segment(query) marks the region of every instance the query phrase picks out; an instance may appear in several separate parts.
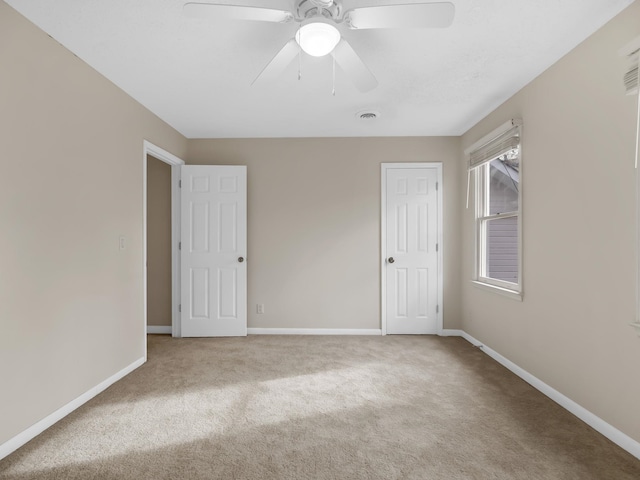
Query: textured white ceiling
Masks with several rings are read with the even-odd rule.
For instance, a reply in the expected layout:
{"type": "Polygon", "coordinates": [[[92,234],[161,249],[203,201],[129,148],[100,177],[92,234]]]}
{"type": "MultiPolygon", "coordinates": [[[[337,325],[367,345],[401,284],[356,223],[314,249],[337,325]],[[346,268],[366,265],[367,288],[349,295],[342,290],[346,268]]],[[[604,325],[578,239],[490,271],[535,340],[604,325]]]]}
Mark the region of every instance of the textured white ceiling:
{"type": "MultiPolygon", "coordinates": [[[[451,28],[428,30],[375,30],[342,32],[380,82],[378,88],[364,94],[357,91],[339,68],[336,74],[336,96],[332,96],[332,58],[302,57],[302,80],[297,80],[297,61],[293,62],[276,83],[249,85],[264,66],[294,33],[297,25],[191,19],[182,16],[183,0],[4,0],[22,14],[173,127],[190,138],[265,137],[405,136],[460,135],[631,3],[633,0],[453,0],[457,13],[451,28]],[[377,120],[363,121],[356,118],[357,111],[374,110],[381,114],[377,120]]],[[[225,0],[216,2],[290,9],[294,0],[225,0]]],[[[413,2],[409,0],[344,0],[345,7],[413,2]]]]}

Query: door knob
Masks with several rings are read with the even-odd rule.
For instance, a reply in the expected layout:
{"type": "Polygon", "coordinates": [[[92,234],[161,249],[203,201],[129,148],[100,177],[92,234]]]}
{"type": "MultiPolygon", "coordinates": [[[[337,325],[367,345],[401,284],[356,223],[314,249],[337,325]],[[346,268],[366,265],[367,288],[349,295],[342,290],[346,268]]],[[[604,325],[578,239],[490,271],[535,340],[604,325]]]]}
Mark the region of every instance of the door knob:
{"type": "Polygon", "coordinates": [[[389,264],[390,262],[390,264],[395,262],[394,258],[393,257],[389,257],[388,262],[389,264]]]}
{"type": "Polygon", "coordinates": [[[244,262],[244,258],[243,257],[239,257],[238,259],[238,263],[239,261],[240,263],[244,262]]]}

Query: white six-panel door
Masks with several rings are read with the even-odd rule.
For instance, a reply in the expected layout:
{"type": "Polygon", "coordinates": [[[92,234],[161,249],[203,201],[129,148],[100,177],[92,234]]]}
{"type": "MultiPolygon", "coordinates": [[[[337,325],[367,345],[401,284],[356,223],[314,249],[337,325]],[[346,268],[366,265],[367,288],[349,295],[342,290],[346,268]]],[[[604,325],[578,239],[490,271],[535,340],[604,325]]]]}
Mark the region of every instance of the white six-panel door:
{"type": "Polygon", "coordinates": [[[438,332],[439,326],[439,228],[439,197],[438,193],[439,167],[413,168],[391,167],[392,163],[383,165],[385,203],[383,217],[386,215],[383,236],[383,275],[385,298],[386,334],[433,334],[438,332]]]}
{"type": "Polygon", "coordinates": [[[216,336],[243,336],[247,334],[246,283],[247,270],[246,253],[247,246],[246,231],[246,166],[198,166],[188,165],[181,167],[181,320],[182,336],[189,337],[216,336]]]}

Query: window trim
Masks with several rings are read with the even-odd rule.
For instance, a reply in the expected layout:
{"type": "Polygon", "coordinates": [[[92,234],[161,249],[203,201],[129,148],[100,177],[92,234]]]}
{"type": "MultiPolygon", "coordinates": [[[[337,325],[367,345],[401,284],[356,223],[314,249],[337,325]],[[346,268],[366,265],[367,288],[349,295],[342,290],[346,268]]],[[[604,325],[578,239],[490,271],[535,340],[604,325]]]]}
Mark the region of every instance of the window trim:
{"type": "Polygon", "coordinates": [[[510,298],[514,300],[523,301],[523,296],[522,292],[518,292],[510,289],[507,289],[475,280],[472,280],[471,283],[477,288],[510,298]]]}
{"type": "Polygon", "coordinates": [[[517,300],[522,301],[523,297],[522,252],[523,248],[522,227],[522,216],[523,212],[522,199],[523,151],[522,146],[522,121],[514,119],[507,122],[500,127],[484,137],[464,151],[467,156],[485,146],[517,125],[520,139],[519,152],[520,157],[518,199],[518,210],[499,214],[487,215],[485,211],[480,211],[482,206],[486,205],[486,199],[481,199],[481,195],[486,195],[485,188],[489,172],[489,165],[492,160],[485,162],[481,165],[473,168],[469,167],[469,172],[474,171],[474,198],[475,202],[474,217],[474,259],[472,283],[481,289],[489,291],[517,300]],[[483,245],[483,230],[486,226],[486,221],[499,218],[507,218],[517,216],[518,248],[518,284],[488,277],[481,275],[481,262],[485,261],[486,252],[483,245]]]}

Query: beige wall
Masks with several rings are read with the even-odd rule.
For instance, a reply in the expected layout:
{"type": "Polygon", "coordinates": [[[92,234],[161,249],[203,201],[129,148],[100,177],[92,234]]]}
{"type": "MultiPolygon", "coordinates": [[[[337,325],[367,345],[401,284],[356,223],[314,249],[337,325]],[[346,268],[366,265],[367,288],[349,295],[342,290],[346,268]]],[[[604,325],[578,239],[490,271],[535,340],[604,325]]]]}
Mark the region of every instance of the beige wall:
{"type": "Polygon", "coordinates": [[[347,328],[378,329],[380,324],[380,164],[384,162],[444,162],[444,321],[447,328],[460,327],[459,291],[460,187],[459,138],[443,137],[439,138],[336,138],[312,139],[190,140],[187,163],[198,164],[240,164],[248,166],[248,324],[250,328],[282,327],[295,328],[347,328]],[[265,304],[265,314],[256,314],[256,303],[265,304]]]}
{"type": "Polygon", "coordinates": [[[2,2],[0,4],[0,226],[0,392],[0,445],[144,355],[142,178],[143,172],[143,138],[183,157],[187,140],[132,99],[2,2]],[[126,236],[127,249],[118,251],[118,235],[126,236]]]}
{"type": "Polygon", "coordinates": [[[0,178],[0,390],[0,444],[6,441],[144,355],[142,241],[142,139],[146,139],[195,164],[246,164],[249,177],[249,327],[380,328],[379,238],[380,162],[443,161],[444,191],[445,328],[460,327],[640,442],[639,384],[640,340],[627,324],[634,318],[635,279],[634,98],[624,96],[620,77],[625,67],[616,50],[640,33],[640,4],[636,3],[471,130],[462,138],[415,138],[224,140],[187,140],[0,1],[0,157],[3,169],[0,178]],[[473,288],[470,283],[472,249],[471,211],[463,208],[465,176],[460,150],[511,117],[524,118],[524,302],[518,302],[473,288]],[[118,235],[126,236],[127,250],[118,251],[118,235]],[[265,303],[266,314],[256,315],[255,303],[265,303]]]}
{"type": "Polygon", "coordinates": [[[465,211],[463,251],[463,298],[464,330],[636,440],[640,442],[640,375],[640,339],[627,323],[633,321],[636,290],[635,238],[636,218],[634,155],[636,97],[625,96],[622,80],[627,61],[617,55],[619,49],[640,34],[640,2],[636,2],[464,135],[464,148],[512,117],[523,117],[523,246],[524,302],[519,302],[477,289],[470,282],[473,251],[472,210],[465,211]]]}
{"type": "Polygon", "coordinates": [[[147,156],[147,165],[147,324],[157,326],[171,326],[172,322],[171,313],[171,199],[171,166],[151,156],[147,156]]]}

